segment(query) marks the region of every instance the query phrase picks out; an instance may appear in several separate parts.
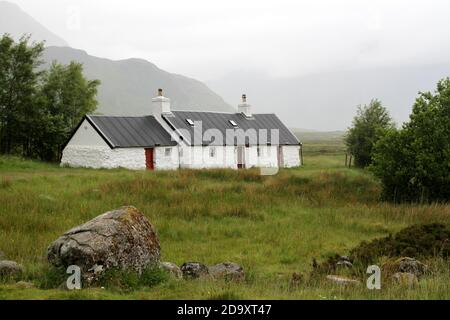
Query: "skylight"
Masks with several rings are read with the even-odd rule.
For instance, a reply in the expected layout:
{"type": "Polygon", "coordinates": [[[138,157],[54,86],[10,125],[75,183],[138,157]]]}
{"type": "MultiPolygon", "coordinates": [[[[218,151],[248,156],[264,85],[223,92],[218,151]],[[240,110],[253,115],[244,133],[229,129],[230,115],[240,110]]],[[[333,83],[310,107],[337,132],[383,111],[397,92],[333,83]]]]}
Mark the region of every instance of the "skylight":
{"type": "Polygon", "coordinates": [[[186,121],[190,126],[194,126],[194,122],[190,119],[188,119],[190,118],[186,119],[186,121]]]}
{"type": "Polygon", "coordinates": [[[238,126],[236,122],[233,120],[229,120],[229,122],[233,127],[237,127],[238,126]]]}

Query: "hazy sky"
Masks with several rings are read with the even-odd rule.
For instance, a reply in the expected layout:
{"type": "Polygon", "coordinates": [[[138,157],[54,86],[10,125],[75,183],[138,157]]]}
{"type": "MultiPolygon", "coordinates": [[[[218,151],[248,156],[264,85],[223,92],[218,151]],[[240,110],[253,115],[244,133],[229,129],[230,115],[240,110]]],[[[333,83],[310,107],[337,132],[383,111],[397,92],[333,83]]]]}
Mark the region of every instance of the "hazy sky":
{"type": "Polygon", "coordinates": [[[446,0],[365,0],[320,0],[300,1],[228,0],[224,1],[198,0],[162,0],[154,1],[132,0],[11,0],[51,30],[63,38],[73,47],[83,49],[96,56],[118,59],[136,57],[147,59],[165,70],[194,77],[200,80],[211,80],[240,69],[263,71],[272,76],[293,76],[332,70],[412,63],[417,64],[435,63],[448,61],[450,56],[450,1],[446,0]]]}

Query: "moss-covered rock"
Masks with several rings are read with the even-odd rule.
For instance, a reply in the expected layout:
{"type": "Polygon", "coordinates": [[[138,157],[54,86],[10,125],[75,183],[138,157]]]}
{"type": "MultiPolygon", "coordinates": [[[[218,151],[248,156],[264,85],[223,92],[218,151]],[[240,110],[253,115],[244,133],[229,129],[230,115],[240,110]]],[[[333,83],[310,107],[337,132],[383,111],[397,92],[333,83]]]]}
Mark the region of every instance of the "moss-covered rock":
{"type": "Polygon", "coordinates": [[[76,265],[80,267],[86,279],[94,268],[100,266],[105,270],[112,269],[131,270],[140,273],[149,266],[158,264],[160,259],[160,243],[154,228],[148,219],[135,207],[127,206],[103,214],[84,224],[70,230],[50,245],[48,249],[48,261],[56,267],[62,267],[66,268],[71,265],[76,265]]]}

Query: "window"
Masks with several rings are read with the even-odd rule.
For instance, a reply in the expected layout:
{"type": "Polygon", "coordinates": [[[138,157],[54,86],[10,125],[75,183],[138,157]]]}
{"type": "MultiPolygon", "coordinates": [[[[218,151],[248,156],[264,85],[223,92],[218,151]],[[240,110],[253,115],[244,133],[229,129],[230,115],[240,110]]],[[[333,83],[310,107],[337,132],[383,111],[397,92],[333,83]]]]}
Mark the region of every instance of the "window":
{"type": "Polygon", "coordinates": [[[214,147],[210,147],[209,149],[210,157],[212,158],[216,156],[216,148],[214,147]]]}
{"type": "Polygon", "coordinates": [[[229,120],[229,123],[234,127],[238,127],[237,123],[233,120],[229,120]]]}
{"type": "Polygon", "coordinates": [[[194,122],[190,119],[186,119],[186,121],[190,126],[194,126],[194,122]]]}
{"type": "Polygon", "coordinates": [[[172,148],[165,148],[165,155],[166,157],[170,157],[171,156],[172,148]]]}

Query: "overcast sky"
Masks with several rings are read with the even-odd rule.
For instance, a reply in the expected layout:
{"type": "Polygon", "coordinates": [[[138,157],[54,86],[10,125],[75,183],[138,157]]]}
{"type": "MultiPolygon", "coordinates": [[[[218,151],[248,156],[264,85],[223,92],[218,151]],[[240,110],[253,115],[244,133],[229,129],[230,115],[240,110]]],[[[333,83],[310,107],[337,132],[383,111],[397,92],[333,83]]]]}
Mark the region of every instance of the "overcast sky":
{"type": "Polygon", "coordinates": [[[380,65],[435,63],[448,61],[450,56],[450,1],[446,0],[339,0],[290,1],[238,0],[215,1],[207,0],[163,0],[153,1],[131,0],[11,0],[51,30],[63,38],[73,47],[83,49],[96,56],[118,59],[137,57],[147,59],[165,70],[190,76],[204,81],[219,78],[228,73],[241,69],[262,71],[274,77],[294,76],[333,70],[379,66],[380,65]]]}

